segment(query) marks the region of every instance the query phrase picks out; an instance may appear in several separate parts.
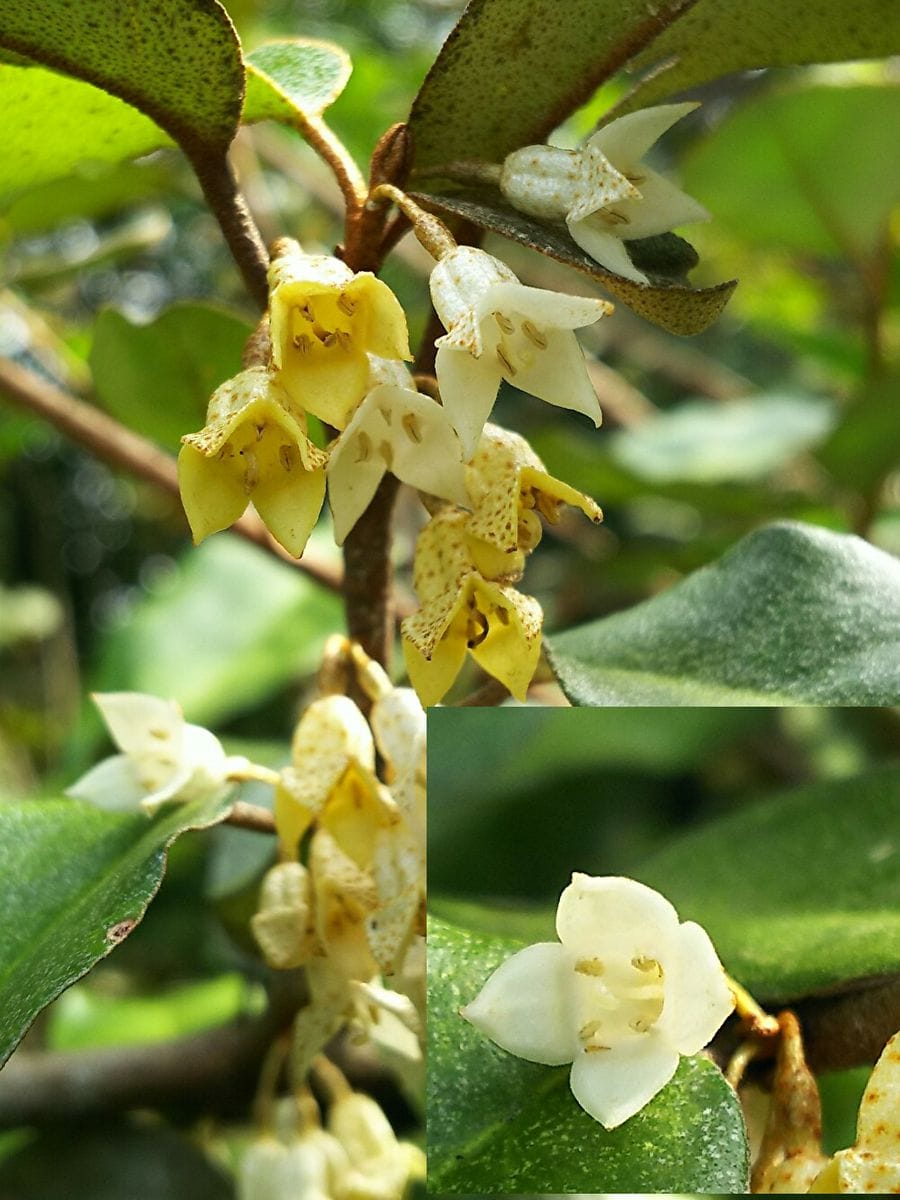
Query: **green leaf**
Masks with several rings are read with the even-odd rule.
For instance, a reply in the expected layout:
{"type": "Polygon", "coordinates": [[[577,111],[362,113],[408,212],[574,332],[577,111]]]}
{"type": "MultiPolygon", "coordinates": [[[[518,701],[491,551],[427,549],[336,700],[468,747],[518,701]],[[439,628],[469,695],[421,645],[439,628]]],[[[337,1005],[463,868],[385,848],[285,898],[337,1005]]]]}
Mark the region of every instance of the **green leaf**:
{"type": "Polygon", "coordinates": [[[0,46],[103,89],[144,113],[184,148],[189,158],[224,155],[238,127],[244,90],[244,70],[237,35],[224,8],[214,0],[161,0],[124,6],[117,0],[97,0],[75,4],[62,0],[0,0],[0,46]]]}
{"type": "Polygon", "coordinates": [[[896,147],[895,131],[900,125],[900,86],[816,86],[755,96],[732,111],[723,123],[686,158],[683,173],[686,191],[709,198],[715,219],[743,240],[758,246],[785,248],[793,252],[866,259],[883,247],[891,209],[900,199],[899,173],[884,170],[896,147]],[[757,201],[761,193],[767,198],[763,205],[757,201]]]}
{"type": "Polygon", "coordinates": [[[134,690],[177,699],[189,720],[209,725],[255,704],[277,688],[316,669],[325,640],[341,622],[340,600],[297,570],[231,535],[221,534],[186,552],[173,586],[143,600],[107,639],[93,683],[95,690],[134,690]]]}
{"type": "Polygon", "coordinates": [[[571,702],[586,705],[698,704],[757,705],[812,703],[886,705],[900,700],[900,561],[857,538],[798,523],[781,523],[765,527],[745,537],[720,560],[700,570],[667,591],[631,609],[552,637],[547,646],[549,658],[571,702]]]}
{"type": "Polygon", "coordinates": [[[900,876],[895,832],[900,826],[900,767],[891,765],[865,775],[815,783],[746,807],[686,835],[645,862],[636,876],[668,896],[684,919],[695,919],[707,929],[727,970],[754,994],[769,1001],[786,1002],[869,977],[900,972],[900,876]]]}
{"type": "Polygon", "coordinates": [[[240,371],[243,346],[252,329],[244,319],[208,304],[184,302],[170,306],[150,323],[138,326],[113,309],[104,310],[97,318],[89,361],[99,399],[106,410],[130,428],[176,452],[182,436],[203,427],[209,396],[219,384],[240,371]]]}
{"type": "Polygon", "coordinates": [[[616,432],[609,441],[613,459],[641,478],[653,482],[680,480],[699,483],[715,483],[733,480],[752,480],[763,476],[824,439],[835,422],[835,411],[830,402],[802,395],[764,394],[725,404],[697,401],[687,402],[626,430],[616,432]]]}
{"type": "Polygon", "coordinates": [[[682,335],[693,335],[708,327],[720,315],[737,284],[733,281],[702,289],[694,289],[684,282],[684,271],[696,263],[696,254],[687,242],[671,234],[628,244],[637,265],[650,274],[651,285],[643,285],[609,272],[576,246],[564,226],[542,224],[495,199],[485,200],[484,193],[467,192],[453,195],[417,193],[412,194],[426,206],[447,215],[456,216],[536,250],[586,274],[643,317],[671,332],[682,335]]]}
{"type": "Polygon", "coordinates": [[[616,113],[647,107],[688,89],[731,73],[747,69],[885,57],[900,52],[900,37],[895,0],[756,0],[702,0],[628,64],[631,69],[645,73],[644,79],[616,113]]]}
{"type": "Polygon", "coordinates": [[[341,47],[328,42],[299,38],[263,44],[247,56],[247,88],[242,119],[246,124],[268,118],[294,125],[297,116],[317,116],[338,98],[349,79],[352,69],[350,58],[341,47]]]}
{"type": "Polygon", "coordinates": [[[110,813],[73,800],[0,804],[0,979],[0,1066],[8,1057],[38,1013],[121,942],[141,920],[163,877],[168,846],[185,830],[207,827],[221,820],[231,803],[227,793],[186,803],[165,805],[155,817],[110,813]]]}
{"type": "Polygon", "coordinates": [[[420,170],[464,158],[497,162],[519,146],[540,142],[570,113],[588,100],[596,88],[689,7],[695,0],[659,0],[651,6],[629,0],[569,0],[563,11],[555,0],[473,0],[444,45],[413,104],[409,120],[414,143],[415,164],[420,170]]]}
{"type": "Polygon", "coordinates": [[[511,1056],[482,1037],[459,1017],[458,1009],[476,995],[491,972],[523,943],[463,931],[433,919],[429,924],[428,1183],[430,1192],[656,1192],[741,1192],[747,1188],[747,1145],[737,1099],[713,1064],[700,1056],[683,1060],[672,1082],[638,1114],[614,1131],[606,1131],[577,1105],[568,1087],[568,1069],[546,1068],[511,1056]]]}
{"type": "Polygon", "coordinates": [[[67,177],[82,166],[74,185],[81,188],[102,165],[145,154],[173,143],[155,123],[125,102],[83,82],[35,67],[0,66],[0,107],[5,114],[15,113],[17,118],[4,121],[0,142],[0,204],[28,188],[67,177]]]}
{"type": "Polygon", "coordinates": [[[900,392],[900,365],[867,385],[863,395],[853,402],[828,440],[818,450],[817,457],[838,481],[860,491],[870,491],[895,469],[900,457],[900,423],[897,419],[897,397],[900,392]]]}

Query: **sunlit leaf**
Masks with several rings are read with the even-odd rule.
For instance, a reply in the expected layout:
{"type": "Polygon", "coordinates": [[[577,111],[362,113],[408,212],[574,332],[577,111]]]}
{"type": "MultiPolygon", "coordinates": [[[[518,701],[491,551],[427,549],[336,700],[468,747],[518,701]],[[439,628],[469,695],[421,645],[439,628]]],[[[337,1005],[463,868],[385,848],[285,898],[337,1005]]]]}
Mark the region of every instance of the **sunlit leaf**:
{"type": "Polygon", "coordinates": [[[564,226],[543,224],[494,200],[472,199],[470,195],[415,194],[426,206],[448,215],[461,217],[484,229],[493,231],[556,259],[590,276],[610,293],[645,318],[675,334],[690,335],[701,332],[720,315],[736,286],[736,280],[696,290],[685,282],[685,272],[697,262],[696,252],[684,240],[672,234],[628,243],[635,263],[650,276],[650,285],[643,285],[607,271],[575,245],[564,226]]]}
{"type": "Polygon", "coordinates": [[[318,115],[340,95],[350,76],[352,67],[349,57],[340,47],[328,42],[299,38],[263,44],[247,56],[247,91],[244,104],[243,121],[251,122],[269,118],[292,124],[298,112],[304,115],[318,115]]]}
{"type": "Polygon", "coordinates": [[[217,823],[226,813],[230,802],[226,792],[184,804],[165,805],[152,819],[142,812],[131,815],[107,812],[75,800],[0,804],[0,985],[0,1065],[7,1058],[39,1011],[119,944],[141,920],[163,877],[168,846],[181,832],[217,823]]]}
{"type": "Polygon", "coordinates": [[[739,1104],[717,1068],[701,1056],[683,1060],[673,1080],[638,1114],[613,1131],[606,1131],[577,1105],[568,1086],[568,1068],[547,1068],[516,1058],[490,1043],[459,1017],[458,1009],[476,996],[489,974],[523,943],[463,931],[436,920],[429,923],[428,1120],[429,1191],[436,1192],[656,1192],[738,1192],[746,1189],[747,1150],[739,1104]]]}
{"type": "Polygon", "coordinates": [[[136,325],[114,309],[103,310],[96,319],[90,362],[98,397],[104,408],[130,428],[174,451],[178,449],[182,436],[204,425],[208,399],[222,381],[240,372],[243,346],[252,329],[242,318],[208,304],[182,302],[169,307],[148,324],[136,325]]]}
{"type": "Polygon", "coordinates": [[[900,696],[900,562],[858,538],[796,523],[770,525],[747,536],[722,558],[659,595],[631,609],[550,638],[547,653],[569,698],[576,704],[895,704],[900,696]]]}

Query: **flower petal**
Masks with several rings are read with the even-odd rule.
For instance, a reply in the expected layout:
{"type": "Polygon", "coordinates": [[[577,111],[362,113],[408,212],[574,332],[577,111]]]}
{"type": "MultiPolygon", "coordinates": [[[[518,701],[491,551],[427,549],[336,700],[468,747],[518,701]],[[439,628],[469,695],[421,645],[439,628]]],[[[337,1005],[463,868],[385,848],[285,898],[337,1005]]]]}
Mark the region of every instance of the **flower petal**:
{"type": "Polygon", "coordinates": [[[521,594],[512,588],[484,581],[475,583],[475,590],[479,600],[479,610],[487,617],[488,629],[485,639],[472,648],[472,656],[482,669],[502,683],[517,700],[524,702],[540,656],[543,613],[539,602],[533,597],[521,594]]]}
{"type": "Polygon", "coordinates": [[[708,1044],[735,1006],[734,997],[726,981],[723,969],[708,934],[696,923],[688,921],[678,927],[672,953],[665,959],[665,1003],[656,1027],[682,1055],[694,1054],[708,1044]]]}
{"type": "Polygon", "coordinates": [[[617,876],[594,877],[574,872],[571,883],[561,893],[556,920],[557,932],[561,942],[576,955],[603,957],[604,953],[627,953],[628,957],[641,956],[662,960],[675,939],[678,927],[678,917],[673,905],[656,891],[634,880],[617,876]]]}
{"type": "Polygon", "coordinates": [[[70,787],[66,789],[66,794],[76,799],[85,800],[107,811],[134,811],[147,792],[139,782],[133,760],[123,753],[106,758],[92,768],[70,787]]]}
{"type": "Polygon", "coordinates": [[[553,405],[583,414],[590,418],[597,427],[601,424],[602,416],[598,399],[588,374],[584,354],[573,333],[563,330],[545,330],[544,335],[548,342],[546,350],[536,354],[530,366],[519,366],[517,376],[510,381],[514,386],[553,405]]]}
{"type": "Polygon", "coordinates": [[[616,1128],[643,1108],[671,1079],[678,1065],[679,1055],[660,1037],[649,1033],[621,1043],[609,1050],[592,1052],[581,1050],[574,1060],[570,1077],[570,1085],[575,1098],[582,1108],[607,1129],[616,1128]]]}
{"type": "Polygon", "coordinates": [[[509,317],[514,315],[530,320],[538,326],[561,330],[572,330],[590,325],[613,311],[613,306],[608,302],[599,298],[582,297],[526,286],[519,283],[501,282],[493,285],[479,307],[482,315],[496,310],[509,317]]]}
{"type": "Polygon", "coordinates": [[[229,527],[242,515],[248,504],[248,496],[244,483],[244,467],[240,460],[233,458],[220,460],[206,456],[192,444],[184,442],[178,456],[178,476],[182,502],[195,545],[201,543],[206,537],[229,527]]]}
{"type": "Polygon", "coordinates": [[[174,764],[181,757],[184,722],[180,708],[176,702],[146,694],[130,692],[96,693],[92,697],[104,720],[116,745],[126,754],[134,758],[156,758],[163,755],[174,764]]]}
{"type": "Polygon", "coordinates": [[[367,352],[388,360],[411,359],[406,318],[400,302],[385,282],[368,272],[361,272],[346,289],[349,298],[363,306],[366,322],[362,336],[367,352]]]}
{"type": "Polygon", "coordinates": [[[252,493],[253,505],[276,541],[293,556],[300,558],[323,505],[325,493],[325,471],[321,467],[312,471],[305,470],[298,462],[291,472],[282,472],[262,478],[252,493]]]}
{"type": "Polygon", "coordinates": [[[464,636],[448,636],[441,640],[427,658],[417,646],[404,635],[402,644],[406,669],[412,685],[425,708],[439,703],[453,685],[465,660],[467,648],[464,636]]]}
{"type": "Polygon", "coordinates": [[[602,224],[597,214],[593,214],[583,220],[568,223],[568,229],[575,243],[605,269],[621,277],[645,284],[649,282],[646,275],[634,266],[620,238],[606,231],[607,227],[602,224]]]}
{"type": "Polygon", "coordinates": [[[622,203],[616,207],[621,214],[628,217],[628,223],[616,227],[620,236],[628,240],[643,238],[657,235],[686,224],[710,220],[710,214],[701,204],[685,193],[669,180],[650,170],[646,170],[640,187],[641,199],[622,203]]]}
{"type": "Polygon", "coordinates": [[[540,943],[528,947],[504,961],[489,978],[479,995],[459,1013],[480,1031],[508,1052],[533,1062],[554,1066],[569,1062],[578,1051],[572,989],[573,963],[571,954],[559,943],[540,943]]]}
{"type": "Polygon", "coordinates": [[[437,352],[435,369],[439,384],[443,405],[462,444],[464,458],[467,462],[475,452],[481,432],[495,402],[501,379],[501,370],[498,362],[486,354],[477,359],[467,352],[448,345],[439,345],[437,352]]]}
{"type": "Polygon", "coordinates": [[[700,106],[698,102],[684,102],[652,107],[627,114],[612,121],[590,137],[587,144],[598,149],[620,170],[627,169],[640,161],[656,141],[675,123],[700,106]]]}

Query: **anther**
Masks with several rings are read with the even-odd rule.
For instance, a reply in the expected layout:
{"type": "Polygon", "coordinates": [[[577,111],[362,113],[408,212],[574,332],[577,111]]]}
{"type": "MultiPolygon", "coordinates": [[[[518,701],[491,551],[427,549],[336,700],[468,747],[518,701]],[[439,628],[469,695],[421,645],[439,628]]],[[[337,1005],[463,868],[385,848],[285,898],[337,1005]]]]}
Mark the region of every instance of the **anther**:
{"type": "Polygon", "coordinates": [[[279,459],[283,468],[286,472],[290,472],[296,464],[298,456],[298,452],[296,447],[288,444],[282,444],[279,449],[279,459]]]}
{"type": "Polygon", "coordinates": [[[308,300],[296,307],[304,319],[310,323],[314,323],[315,317],[311,304],[308,300]]]}
{"type": "Polygon", "coordinates": [[[261,441],[265,431],[265,422],[255,425],[256,437],[257,442],[261,441]]]}
{"type": "Polygon", "coordinates": [[[320,339],[323,345],[328,348],[331,348],[338,340],[336,333],[332,331],[333,332],[326,332],[320,335],[320,339]]]}
{"type": "Polygon", "coordinates": [[[547,348],[548,344],[548,340],[544,333],[537,328],[530,320],[524,320],[522,326],[522,330],[526,337],[537,347],[542,350],[547,348]]]}
{"type": "Polygon", "coordinates": [[[292,342],[293,346],[303,354],[307,354],[312,347],[313,343],[312,339],[307,334],[294,335],[292,342]]]}
{"type": "Polygon", "coordinates": [[[393,449],[389,442],[385,441],[382,441],[379,446],[379,453],[386,465],[389,471],[392,469],[393,461],[393,449]]]}
{"type": "Polygon", "coordinates": [[[514,332],[514,325],[505,315],[500,312],[494,312],[492,315],[502,333],[509,335],[514,332]]]}
{"type": "Polygon", "coordinates": [[[403,428],[410,440],[417,444],[422,443],[422,434],[418,424],[417,416],[413,413],[408,413],[402,419],[401,423],[403,428]]]}
{"type": "Polygon", "coordinates": [[[489,630],[489,626],[487,621],[483,614],[479,612],[475,612],[469,620],[467,627],[467,644],[468,648],[473,649],[480,645],[487,637],[489,630]]]}
{"type": "Polygon", "coordinates": [[[510,622],[510,618],[508,610],[504,607],[498,606],[495,610],[498,619],[503,626],[508,626],[510,622]]]}
{"type": "Polygon", "coordinates": [[[588,976],[597,977],[602,976],[605,971],[605,967],[602,961],[596,957],[589,959],[584,959],[576,961],[574,969],[577,973],[588,976]]]}
{"type": "Polygon", "coordinates": [[[632,958],[631,963],[632,967],[642,972],[652,972],[661,977],[663,973],[662,965],[657,960],[643,955],[632,958]]]}
{"type": "Polygon", "coordinates": [[[649,1031],[653,1022],[644,1017],[636,1017],[629,1022],[629,1027],[636,1032],[641,1033],[645,1033],[649,1031]]]}
{"type": "Polygon", "coordinates": [[[336,306],[349,317],[353,315],[357,306],[356,302],[349,297],[346,293],[341,293],[336,306]]]}
{"type": "Polygon", "coordinates": [[[244,485],[245,491],[249,494],[257,484],[259,480],[259,470],[255,452],[248,450],[242,450],[241,455],[245,458],[244,481],[244,485]]]}
{"type": "Polygon", "coordinates": [[[507,355],[502,345],[498,345],[496,349],[496,355],[506,373],[511,376],[515,376],[517,372],[507,355]]]}
{"type": "Polygon", "coordinates": [[[352,349],[352,338],[348,331],[342,330],[335,330],[334,335],[337,339],[342,349],[347,350],[352,349]]]}
{"type": "Polygon", "coordinates": [[[366,433],[362,432],[357,437],[357,455],[355,462],[360,463],[368,460],[371,453],[371,443],[370,439],[366,433]]]}
{"type": "Polygon", "coordinates": [[[630,218],[618,211],[609,209],[601,209],[602,219],[608,224],[630,224],[630,218]]]}

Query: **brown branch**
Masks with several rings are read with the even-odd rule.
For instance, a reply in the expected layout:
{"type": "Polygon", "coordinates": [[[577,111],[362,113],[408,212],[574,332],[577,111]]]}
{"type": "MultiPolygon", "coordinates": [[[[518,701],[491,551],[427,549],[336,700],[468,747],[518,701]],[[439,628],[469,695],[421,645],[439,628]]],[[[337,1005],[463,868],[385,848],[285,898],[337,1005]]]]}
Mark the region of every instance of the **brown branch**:
{"type": "Polygon", "coordinates": [[[389,670],[393,636],[394,611],[391,594],[392,571],[390,559],[391,537],[391,518],[399,484],[393,475],[385,475],[369,506],[348,535],[344,544],[344,599],[349,637],[360,643],[367,654],[389,670]]]}
{"type": "Polygon", "coordinates": [[[227,159],[210,159],[194,156],[191,161],[206,200],[219,225],[232,256],[239,268],[251,297],[260,310],[264,311],[268,304],[268,289],[267,274],[269,258],[264,243],[237,184],[236,177],[227,159]]]}
{"type": "Polygon", "coordinates": [[[232,806],[228,814],[224,819],[224,823],[248,830],[268,834],[276,834],[276,827],[274,815],[271,811],[261,806],[242,801],[237,801],[232,806]]]}
{"type": "MultiPolygon", "coordinates": [[[[0,390],[14,405],[46,420],[71,440],[110,465],[120,468],[176,497],[180,496],[176,462],[173,457],[94,406],[78,399],[24,367],[7,359],[0,358],[0,390]]],[[[296,560],[278,545],[255,514],[247,513],[232,526],[234,532],[295,566],[331,590],[340,591],[342,584],[340,572],[333,565],[316,558],[308,549],[302,560],[296,560]]]]}

